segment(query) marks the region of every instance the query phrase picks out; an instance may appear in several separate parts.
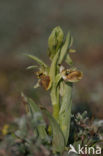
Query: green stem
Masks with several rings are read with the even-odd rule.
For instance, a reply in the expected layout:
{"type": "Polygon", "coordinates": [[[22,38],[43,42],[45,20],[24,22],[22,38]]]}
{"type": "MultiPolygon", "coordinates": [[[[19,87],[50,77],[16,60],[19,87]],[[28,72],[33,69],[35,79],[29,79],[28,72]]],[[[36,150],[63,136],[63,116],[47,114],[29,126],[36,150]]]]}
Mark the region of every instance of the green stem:
{"type": "Polygon", "coordinates": [[[57,67],[57,63],[60,51],[59,49],[58,51],[54,58],[53,59],[50,69],[49,75],[51,79],[52,86],[51,91],[51,99],[53,107],[53,114],[54,118],[58,121],[59,113],[59,91],[57,87],[56,79],[57,69],[58,71],[57,67]]]}
{"type": "Polygon", "coordinates": [[[51,91],[51,99],[53,107],[53,116],[58,122],[59,116],[59,90],[58,89],[54,84],[53,87],[51,91]]]}
{"type": "Polygon", "coordinates": [[[64,94],[62,98],[60,111],[59,114],[59,118],[60,126],[63,132],[65,138],[66,144],[67,144],[69,136],[70,131],[70,127],[71,113],[72,99],[72,84],[70,83],[65,83],[64,88],[64,94]]]}

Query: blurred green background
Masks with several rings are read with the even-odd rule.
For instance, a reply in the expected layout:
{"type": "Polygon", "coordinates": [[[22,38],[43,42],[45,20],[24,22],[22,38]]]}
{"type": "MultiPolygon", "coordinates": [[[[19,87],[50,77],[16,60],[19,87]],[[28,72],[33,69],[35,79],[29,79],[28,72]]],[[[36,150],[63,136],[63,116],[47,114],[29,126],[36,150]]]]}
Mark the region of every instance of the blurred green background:
{"type": "Polygon", "coordinates": [[[50,33],[52,29],[56,26],[60,25],[66,34],[69,29],[74,38],[74,48],[76,48],[77,52],[76,54],[72,54],[72,57],[77,67],[83,71],[84,75],[84,79],[74,86],[73,95],[73,112],[81,112],[86,109],[92,117],[103,118],[103,2],[102,0],[96,1],[98,0],[77,0],[79,1],[71,0],[28,0],[20,0],[16,1],[12,0],[0,0],[0,126],[2,126],[5,122],[9,122],[15,117],[19,116],[23,113],[25,113],[24,105],[22,104],[22,100],[20,95],[22,91],[27,95],[32,97],[38,104],[50,106],[50,99],[47,93],[42,89],[33,89],[33,86],[36,82],[34,74],[32,71],[27,71],[26,68],[27,66],[32,64],[33,62],[24,56],[25,53],[33,54],[41,58],[47,63],[49,63],[47,55],[47,41],[50,33]]]}

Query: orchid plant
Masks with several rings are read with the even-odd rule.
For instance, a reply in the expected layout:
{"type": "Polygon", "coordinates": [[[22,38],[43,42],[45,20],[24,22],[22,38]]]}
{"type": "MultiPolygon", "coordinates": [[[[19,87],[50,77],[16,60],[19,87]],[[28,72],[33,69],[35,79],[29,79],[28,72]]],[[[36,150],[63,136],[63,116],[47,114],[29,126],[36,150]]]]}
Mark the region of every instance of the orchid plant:
{"type": "Polygon", "coordinates": [[[41,139],[45,139],[48,135],[52,136],[52,141],[53,153],[58,152],[62,153],[66,148],[68,141],[68,140],[70,133],[71,110],[72,104],[72,92],[73,84],[81,80],[83,76],[83,73],[76,68],[75,68],[69,53],[73,53],[77,52],[73,49],[72,50],[73,39],[70,33],[71,32],[68,32],[66,38],[64,38],[64,34],[62,29],[58,26],[53,29],[53,30],[50,35],[48,41],[48,55],[51,62],[51,65],[49,66],[46,64],[40,59],[35,56],[31,55],[27,55],[27,56],[35,61],[38,65],[39,66],[29,66],[28,69],[37,68],[36,76],[37,76],[38,81],[36,85],[34,87],[36,88],[40,86],[44,88],[46,92],[47,91],[50,90],[50,94],[52,106],[52,114],[45,109],[40,109],[31,98],[27,98],[28,103],[28,107],[30,111],[30,112],[33,116],[33,113],[38,112],[41,114],[40,121],[44,121],[43,115],[45,114],[46,115],[48,119],[50,124],[48,130],[47,129],[45,125],[40,125],[36,128],[41,139]]]}

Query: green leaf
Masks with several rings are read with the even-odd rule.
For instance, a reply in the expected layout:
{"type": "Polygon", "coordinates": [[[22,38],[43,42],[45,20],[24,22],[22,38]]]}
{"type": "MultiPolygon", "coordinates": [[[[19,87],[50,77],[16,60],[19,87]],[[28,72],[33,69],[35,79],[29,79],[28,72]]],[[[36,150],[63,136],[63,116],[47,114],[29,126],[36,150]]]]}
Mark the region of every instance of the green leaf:
{"type": "Polygon", "coordinates": [[[27,56],[35,61],[40,65],[45,67],[46,69],[47,67],[47,65],[41,60],[37,57],[32,55],[28,55],[27,53],[26,57],[27,56]]]}
{"type": "Polygon", "coordinates": [[[67,144],[69,136],[70,131],[70,127],[71,113],[72,99],[72,84],[70,83],[65,83],[64,86],[64,96],[62,96],[61,106],[60,110],[59,115],[60,126],[63,132],[65,139],[66,144],[67,144]]]}
{"type": "Polygon", "coordinates": [[[62,74],[60,73],[56,75],[55,80],[55,85],[57,86],[60,81],[62,77],[62,74]]]}
{"type": "Polygon", "coordinates": [[[55,57],[54,57],[50,67],[49,75],[51,79],[51,81],[55,81],[56,72],[58,71],[56,71],[57,67],[57,63],[60,51],[59,49],[57,54],[56,52],[56,54],[55,57]]]}
{"type": "Polygon", "coordinates": [[[53,146],[53,151],[56,152],[63,152],[65,147],[65,140],[62,132],[58,124],[54,118],[52,116],[47,110],[43,110],[43,112],[47,117],[49,121],[52,128],[53,136],[53,142],[52,140],[53,146]]]}
{"type": "Polygon", "coordinates": [[[66,82],[62,81],[60,83],[60,88],[59,93],[60,91],[60,96],[64,96],[65,93],[64,88],[65,83],[66,82]]]}
{"type": "MultiPolygon", "coordinates": [[[[44,122],[42,114],[40,109],[31,98],[27,98],[27,99],[29,106],[31,114],[32,116],[33,114],[34,113],[39,112],[41,115],[40,121],[43,122],[44,122]]],[[[45,131],[45,126],[43,125],[39,125],[37,128],[39,135],[41,139],[45,139],[47,136],[46,129],[45,131]]]]}
{"type": "Polygon", "coordinates": [[[68,51],[67,51],[69,46],[70,49],[71,40],[71,36],[69,32],[66,37],[65,43],[64,44],[61,49],[60,56],[58,63],[59,64],[61,64],[64,59],[66,56],[68,51]]]}

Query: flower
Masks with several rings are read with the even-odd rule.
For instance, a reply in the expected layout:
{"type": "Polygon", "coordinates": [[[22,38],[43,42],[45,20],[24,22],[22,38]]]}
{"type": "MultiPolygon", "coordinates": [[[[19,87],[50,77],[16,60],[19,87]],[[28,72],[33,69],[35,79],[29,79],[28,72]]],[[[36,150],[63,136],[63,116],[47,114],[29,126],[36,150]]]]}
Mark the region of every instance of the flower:
{"type": "Polygon", "coordinates": [[[76,69],[65,69],[63,68],[62,72],[61,70],[62,78],[65,80],[63,81],[72,82],[76,82],[80,81],[83,77],[83,73],[76,69]]]}
{"type": "Polygon", "coordinates": [[[39,78],[38,82],[40,86],[41,86],[46,90],[48,90],[50,88],[50,84],[51,80],[50,82],[50,77],[46,74],[42,72],[38,72],[36,73],[38,80],[39,78]]]}

